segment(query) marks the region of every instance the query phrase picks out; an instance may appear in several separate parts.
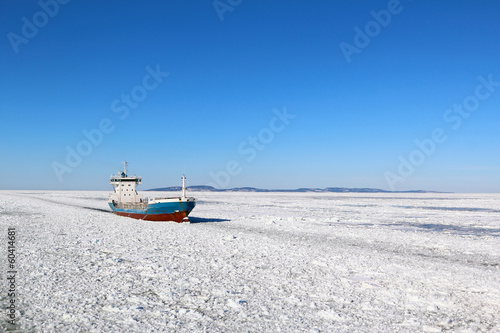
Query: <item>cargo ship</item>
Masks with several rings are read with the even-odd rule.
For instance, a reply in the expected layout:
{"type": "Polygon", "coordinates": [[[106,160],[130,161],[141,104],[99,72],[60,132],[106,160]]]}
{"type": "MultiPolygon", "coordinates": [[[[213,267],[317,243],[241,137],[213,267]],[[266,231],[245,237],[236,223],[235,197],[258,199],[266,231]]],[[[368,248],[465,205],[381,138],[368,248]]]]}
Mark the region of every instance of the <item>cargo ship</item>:
{"type": "Polygon", "coordinates": [[[196,204],[196,199],[192,197],[186,197],[186,192],[185,183],[186,177],[182,175],[182,195],[178,197],[152,198],[143,198],[139,196],[136,190],[136,186],[142,183],[142,178],[135,175],[130,177],[127,173],[127,162],[124,162],[124,171],[118,171],[117,175],[111,175],[110,179],[110,183],[113,187],[114,192],[110,193],[108,203],[113,212],[118,215],[142,220],[155,221],[189,222],[188,216],[196,204]]]}

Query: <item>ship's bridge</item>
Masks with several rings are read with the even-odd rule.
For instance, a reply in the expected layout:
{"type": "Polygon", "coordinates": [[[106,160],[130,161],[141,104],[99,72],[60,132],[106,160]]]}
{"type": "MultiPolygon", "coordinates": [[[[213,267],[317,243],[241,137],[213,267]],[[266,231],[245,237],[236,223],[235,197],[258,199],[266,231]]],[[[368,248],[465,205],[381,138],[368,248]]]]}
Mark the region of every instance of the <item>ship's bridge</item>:
{"type": "Polygon", "coordinates": [[[134,182],[137,184],[141,184],[142,180],[142,178],[134,175],[134,177],[125,177],[121,176],[111,175],[110,179],[110,183],[113,184],[113,183],[130,182],[134,182]]]}
{"type": "Polygon", "coordinates": [[[134,175],[133,177],[129,177],[127,173],[127,162],[124,162],[124,172],[118,171],[118,175],[110,175],[110,184],[113,186],[114,192],[110,197],[111,200],[118,202],[139,202],[141,201],[136,190],[136,185],[141,184],[142,180],[142,177],[134,175]]]}

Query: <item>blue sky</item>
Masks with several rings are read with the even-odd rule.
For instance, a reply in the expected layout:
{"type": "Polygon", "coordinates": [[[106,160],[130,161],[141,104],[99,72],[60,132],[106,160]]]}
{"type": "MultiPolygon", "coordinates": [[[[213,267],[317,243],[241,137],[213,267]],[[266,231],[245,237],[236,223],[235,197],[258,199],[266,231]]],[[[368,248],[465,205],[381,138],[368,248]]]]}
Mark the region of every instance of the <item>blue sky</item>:
{"type": "Polygon", "coordinates": [[[0,4],[1,49],[0,150],[1,189],[108,190],[108,177],[127,159],[130,171],[143,176],[142,189],[179,184],[183,172],[191,185],[210,184],[220,187],[251,186],[269,188],[330,187],[370,187],[401,190],[416,189],[461,192],[498,192],[500,188],[500,61],[500,1],[311,1],[124,1],[42,0],[38,2],[8,0],[0,4]],[[457,112],[452,107],[466,104],[470,111],[457,112]],[[79,157],[68,158],[68,151],[74,151],[79,157]],[[83,133],[94,133],[93,143],[83,133]],[[441,135],[432,137],[436,128],[441,135]]]}

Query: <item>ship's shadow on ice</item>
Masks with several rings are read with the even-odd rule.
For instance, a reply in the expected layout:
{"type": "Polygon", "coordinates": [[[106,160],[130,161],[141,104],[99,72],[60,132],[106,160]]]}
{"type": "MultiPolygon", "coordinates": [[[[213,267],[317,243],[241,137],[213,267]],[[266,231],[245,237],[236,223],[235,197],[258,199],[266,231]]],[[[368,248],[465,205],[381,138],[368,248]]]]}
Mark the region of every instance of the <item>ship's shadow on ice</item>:
{"type": "Polygon", "coordinates": [[[90,207],[83,206],[81,207],[86,209],[98,211],[106,213],[114,213],[111,210],[98,208],[90,207]]]}
{"type": "Polygon", "coordinates": [[[192,217],[190,215],[189,219],[190,223],[206,223],[223,222],[227,222],[232,221],[228,219],[210,218],[192,217]]]}

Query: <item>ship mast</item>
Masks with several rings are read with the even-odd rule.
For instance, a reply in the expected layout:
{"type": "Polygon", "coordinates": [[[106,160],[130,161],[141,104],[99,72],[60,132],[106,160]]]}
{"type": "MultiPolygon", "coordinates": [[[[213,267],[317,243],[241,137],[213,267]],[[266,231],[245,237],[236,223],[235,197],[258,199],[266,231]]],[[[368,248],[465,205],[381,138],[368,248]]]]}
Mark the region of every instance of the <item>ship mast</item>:
{"type": "Polygon", "coordinates": [[[185,192],[186,191],[185,184],[185,180],[186,178],[184,174],[183,175],[181,179],[182,179],[182,198],[185,198],[186,197],[185,192]]]}
{"type": "Polygon", "coordinates": [[[127,164],[128,164],[126,161],[121,163],[125,164],[124,165],[124,172],[126,178],[127,176],[127,164]]]}

